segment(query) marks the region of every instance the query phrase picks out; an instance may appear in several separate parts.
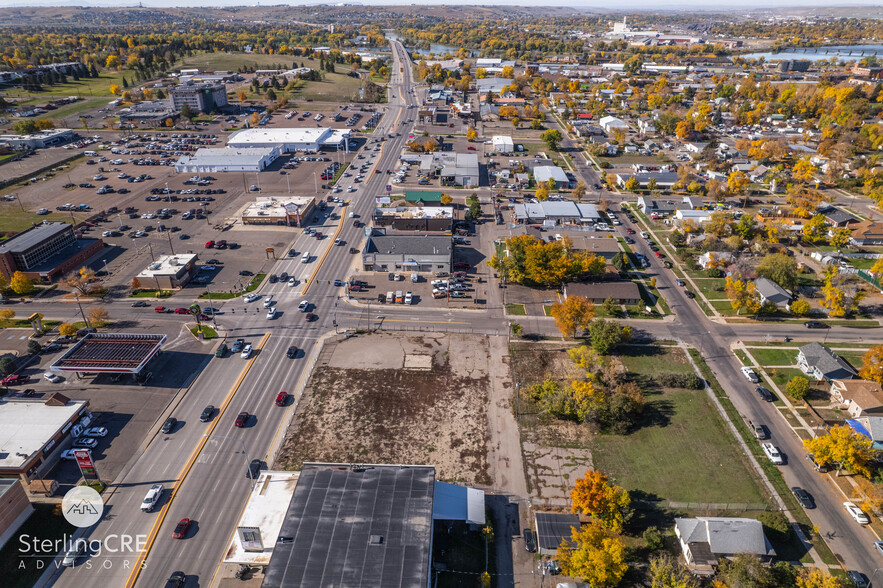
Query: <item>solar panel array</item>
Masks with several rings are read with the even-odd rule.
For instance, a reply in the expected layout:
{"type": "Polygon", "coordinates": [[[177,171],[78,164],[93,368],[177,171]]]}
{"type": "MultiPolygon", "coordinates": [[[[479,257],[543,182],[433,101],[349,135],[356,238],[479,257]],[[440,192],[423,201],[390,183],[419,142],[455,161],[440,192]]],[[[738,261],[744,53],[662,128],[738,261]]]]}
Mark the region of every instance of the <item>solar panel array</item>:
{"type": "Polygon", "coordinates": [[[428,583],[431,554],[432,510],[435,470],[430,466],[370,465],[356,467],[345,464],[304,464],[279,536],[292,538],[290,542],[277,542],[262,585],[266,587],[371,587],[386,588],[405,587],[424,588],[428,583]]]}
{"type": "Polygon", "coordinates": [[[570,540],[572,533],[571,527],[580,528],[580,523],[578,515],[572,514],[546,513],[536,512],[537,534],[537,542],[540,549],[554,550],[560,546],[562,539],[570,540]]]}
{"type": "Polygon", "coordinates": [[[95,333],[91,333],[86,336],[52,365],[66,370],[89,371],[98,371],[115,368],[131,370],[137,368],[155,353],[167,337],[163,335],[95,333]]]}

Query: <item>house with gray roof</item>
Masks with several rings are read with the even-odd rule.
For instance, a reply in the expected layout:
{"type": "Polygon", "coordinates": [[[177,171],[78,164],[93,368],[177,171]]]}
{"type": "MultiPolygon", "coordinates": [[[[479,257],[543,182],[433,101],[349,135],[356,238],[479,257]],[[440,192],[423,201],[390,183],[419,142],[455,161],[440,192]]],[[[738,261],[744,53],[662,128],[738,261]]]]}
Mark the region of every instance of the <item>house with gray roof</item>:
{"type": "Polygon", "coordinates": [[[558,166],[543,165],[534,167],[533,172],[535,181],[538,185],[548,183],[550,179],[555,182],[555,185],[558,189],[569,186],[570,181],[563,169],[558,166]]]}
{"type": "Polygon", "coordinates": [[[878,451],[883,449],[883,417],[879,416],[866,416],[855,419],[846,419],[846,424],[852,428],[857,433],[866,437],[872,441],[871,448],[878,451]]]}
{"type": "Polygon", "coordinates": [[[671,214],[678,209],[678,203],[673,200],[655,200],[649,197],[642,196],[637,199],[638,208],[645,214],[649,215],[653,213],[664,214],[671,214]]]}
{"type": "Polygon", "coordinates": [[[797,365],[804,373],[818,380],[832,381],[836,379],[845,380],[856,378],[858,373],[848,362],[835,353],[829,348],[817,342],[813,342],[800,348],[797,358],[797,365]]]}
{"type": "Polygon", "coordinates": [[[826,224],[835,227],[844,227],[852,223],[857,223],[860,219],[847,211],[831,206],[830,206],[817,210],[817,214],[822,214],[826,220],[826,224]]]}
{"type": "Polygon", "coordinates": [[[792,298],[790,294],[773,281],[763,277],[759,277],[754,281],[757,293],[759,294],[761,303],[771,302],[779,308],[786,308],[790,303],[792,298]]]}
{"type": "Polygon", "coordinates": [[[765,535],[760,521],[746,518],[714,517],[698,517],[696,518],[675,518],[675,532],[688,567],[697,575],[713,575],[720,558],[728,558],[738,554],[755,554],[766,562],[776,555],[770,542],[765,535]]]}

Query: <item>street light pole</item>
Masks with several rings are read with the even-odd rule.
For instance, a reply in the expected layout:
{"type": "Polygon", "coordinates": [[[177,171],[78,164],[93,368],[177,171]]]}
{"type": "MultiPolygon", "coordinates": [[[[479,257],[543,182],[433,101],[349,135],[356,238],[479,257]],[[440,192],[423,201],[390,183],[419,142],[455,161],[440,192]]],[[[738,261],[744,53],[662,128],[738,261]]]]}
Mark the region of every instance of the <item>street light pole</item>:
{"type": "Polygon", "coordinates": [[[105,272],[108,276],[109,275],[109,271],[107,265],[107,260],[105,259],[103,260],[105,272]]]}
{"type": "Polygon", "coordinates": [[[87,319],[80,302],[79,297],[79,293],[75,293],[75,295],[76,301],[85,325],[88,329],[92,327],[87,319]]]}

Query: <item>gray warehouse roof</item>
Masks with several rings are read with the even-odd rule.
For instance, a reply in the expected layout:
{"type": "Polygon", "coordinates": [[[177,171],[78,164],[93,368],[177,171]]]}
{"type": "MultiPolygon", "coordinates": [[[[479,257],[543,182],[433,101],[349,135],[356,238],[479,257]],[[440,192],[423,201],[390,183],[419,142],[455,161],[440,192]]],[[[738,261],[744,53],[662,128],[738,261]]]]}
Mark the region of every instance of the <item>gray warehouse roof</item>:
{"type": "Polygon", "coordinates": [[[410,235],[406,236],[370,236],[366,251],[368,253],[412,255],[451,255],[453,246],[451,237],[434,235],[410,235]]]}
{"type": "Polygon", "coordinates": [[[63,222],[55,221],[57,222],[44,222],[39,224],[0,243],[0,253],[21,253],[26,251],[44,241],[62,232],[71,228],[70,224],[63,222]]]}
{"type": "Polygon", "coordinates": [[[433,502],[435,471],[432,466],[319,464],[304,464],[264,578],[262,586],[275,588],[296,587],[402,587],[425,588],[429,581],[433,502]]]}

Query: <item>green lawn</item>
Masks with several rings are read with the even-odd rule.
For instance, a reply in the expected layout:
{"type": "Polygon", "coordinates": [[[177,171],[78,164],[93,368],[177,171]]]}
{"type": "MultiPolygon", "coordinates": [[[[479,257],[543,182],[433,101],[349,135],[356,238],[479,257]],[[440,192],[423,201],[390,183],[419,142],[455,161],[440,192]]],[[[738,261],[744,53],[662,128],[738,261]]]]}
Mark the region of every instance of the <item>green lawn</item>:
{"type": "Polygon", "coordinates": [[[192,55],[176,63],[174,69],[188,69],[197,68],[201,71],[213,71],[217,70],[236,71],[243,67],[251,69],[268,69],[280,64],[285,68],[290,68],[296,61],[298,68],[302,62],[305,67],[314,67],[318,70],[318,61],[303,57],[286,55],[237,52],[212,52],[192,55]]]}
{"type": "MultiPolygon", "coordinates": [[[[643,386],[645,390],[646,403],[642,426],[628,435],[600,435],[592,443],[594,466],[609,475],[629,491],[639,491],[658,498],[672,501],[738,503],[765,503],[765,498],[745,457],[728,431],[704,390],[656,389],[643,386]]],[[[679,348],[668,349],[629,347],[629,354],[622,357],[624,365],[640,382],[660,372],[693,372],[679,348]]]]}
{"type": "Polygon", "coordinates": [[[16,92],[10,96],[26,96],[30,99],[36,97],[38,101],[47,100],[49,96],[70,96],[74,95],[84,97],[111,97],[110,87],[113,83],[122,87],[122,80],[124,76],[133,86],[134,82],[134,73],[130,71],[100,73],[98,78],[82,78],[76,82],[68,75],[68,83],[49,86],[44,86],[40,92],[16,92]]]}
{"type": "Polygon", "coordinates": [[[527,314],[524,304],[506,304],[506,314],[523,316],[527,314]]]}
{"type": "Polygon", "coordinates": [[[749,353],[757,360],[758,364],[762,366],[789,366],[796,365],[797,349],[781,349],[772,348],[768,349],[749,349],[749,353]]]}
{"type": "Polygon", "coordinates": [[[736,349],[734,352],[737,357],[743,365],[755,365],[749,359],[747,355],[744,350],[740,349],[736,349]]]}
{"type": "MultiPolygon", "coordinates": [[[[218,335],[217,333],[213,328],[206,325],[202,325],[202,330],[205,340],[215,339],[218,335]]],[[[197,327],[193,327],[189,330],[194,336],[198,336],[197,334],[198,332],[197,327]]]]}
{"type": "Polygon", "coordinates": [[[785,385],[795,376],[800,376],[807,377],[799,368],[775,368],[766,371],[770,378],[780,389],[784,390],[785,385]]]}
{"type": "Polygon", "coordinates": [[[729,300],[725,291],[723,290],[726,280],[719,278],[697,278],[693,280],[695,282],[697,289],[701,291],[709,301],[717,299],[729,300]]]}

